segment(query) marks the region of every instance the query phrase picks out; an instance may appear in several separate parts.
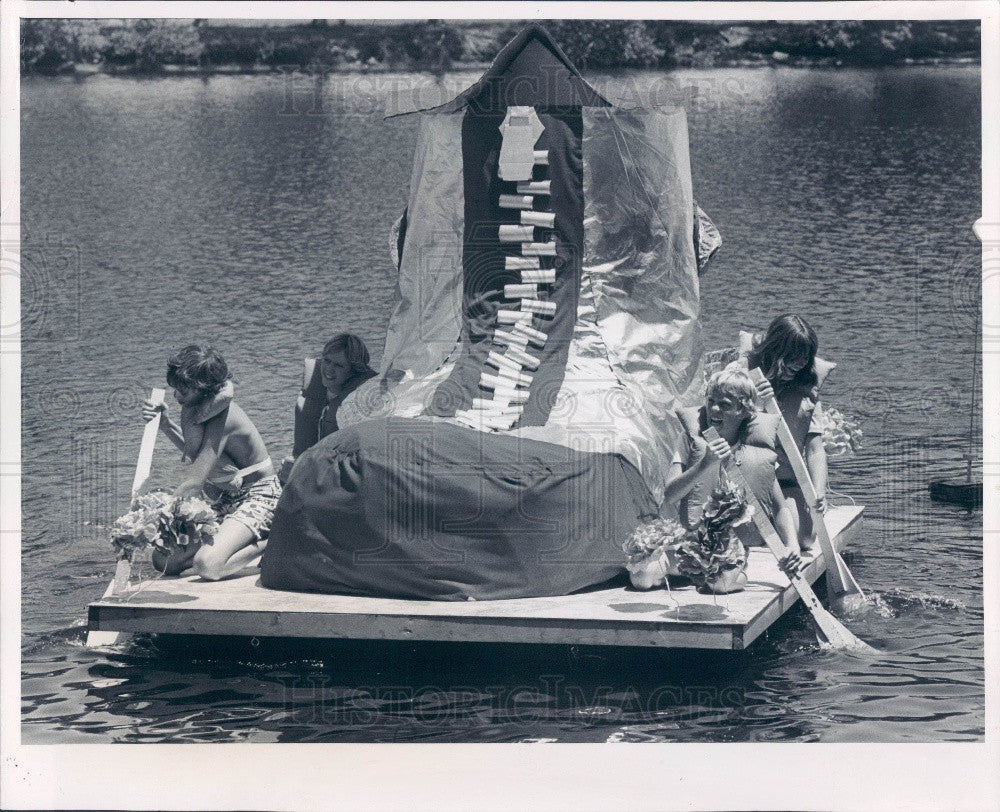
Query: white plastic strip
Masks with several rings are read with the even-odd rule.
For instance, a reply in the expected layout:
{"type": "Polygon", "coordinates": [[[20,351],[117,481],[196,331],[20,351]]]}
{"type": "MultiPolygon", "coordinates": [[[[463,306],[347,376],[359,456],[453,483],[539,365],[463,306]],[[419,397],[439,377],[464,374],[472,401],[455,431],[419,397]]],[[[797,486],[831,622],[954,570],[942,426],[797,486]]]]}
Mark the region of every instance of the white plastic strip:
{"type": "Polygon", "coordinates": [[[538,347],[544,347],[548,336],[545,333],[530,326],[525,322],[519,322],[513,326],[513,338],[519,338],[523,337],[527,341],[538,347]]]}
{"type": "MultiPolygon", "coordinates": [[[[505,270],[509,271],[513,270],[540,269],[540,259],[535,257],[505,256],[505,270]]],[[[554,280],[554,271],[553,273],[553,282],[554,280]]]]}
{"type": "MultiPolygon", "coordinates": [[[[525,348],[530,339],[527,333],[508,332],[508,331],[496,328],[492,337],[495,344],[525,348]]],[[[525,322],[518,322],[514,327],[525,324],[525,322]]]]}
{"type": "Polygon", "coordinates": [[[512,388],[498,387],[494,390],[496,398],[502,398],[507,400],[513,404],[522,404],[528,401],[530,392],[526,389],[518,389],[512,388]]]}
{"type": "Polygon", "coordinates": [[[511,348],[508,348],[508,354],[506,355],[494,351],[490,351],[486,359],[486,363],[493,367],[500,368],[505,367],[514,372],[520,372],[521,367],[521,363],[515,360],[510,352],[511,348]]]}
{"type": "Polygon", "coordinates": [[[547,228],[553,228],[555,223],[555,212],[531,211],[523,210],[520,214],[521,224],[547,228]]]}
{"type": "Polygon", "coordinates": [[[530,210],[533,205],[534,196],[526,195],[501,194],[499,198],[499,204],[500,208],[509,209],[513,209],[530,210]]]}
{"type": "Polygon", "coordinates": [[[522,387],[530,387],[533,376],[520,371],[516,372],[510,369],[500,368],[497,376],[501,382],[501,387],[505,386],[503,382],[508,382],[506,386],[522,387]]]}
{"type": "Polygon", "coordinates": [[[501,324],[515,324],[522,321],[530,321],[532,314],[526,311],[514,310],[506,310],[502,309],[497,311],[497,321],[501,324]]]}
{"type": "Polygon", "coordinates": [[[529,225],[501,224],[499,227],[499,240],[502,242],[529,242],[534,239],[534,227],[529,225]]]}
{"type": "Polygon", "coordinates": [[[548,150],[534,150],[533,155],[534,165],[548,165],[549,161],[549,155],[548,150]]]}
{"type": "Polygon", "coordinates": [[[494,399],[480,398],[473,398],[471,409],[479,411],[492,412],[498,414],[514,415],[520,414],[522,410],[519,405],[511,405],[506,401],[494,399]]]}
{"type": "Polygon", "coordinates": [[[556,312],[556,303],[553,301],[545,301],[534,299],[521,299],[521,306],[524,311],[550,316],[556,312]]]}
{"type": "Polygon", "coordinates": [[[521,366],[532,370],[537,369],[540,363],[540,359],[531,355],[524,351],[514,347],[509,347],[506,354],[506,358],[512,360],[521,366]]]}
{"type": "Polygon", "coordinates": [[[521,181],[517,183],[517,194],[527,194],[550,195],[550,180],[544,180],[542,181],[521,181]]]}
{"type": "MultiPolygon", "coordinates": [[[[556,276],[556,272],[554,268],[551,269],[540,269],[536,270],[526,269],[521,269],[521,283],[534,283],[551,284],[555,282],[556,276]]],[[[519,259],[515,257],[508,257],[507,260],[519,259]]],[[[537,263],[540,261],[536,258],[532,258],[537,263]]],[[[536,264],[535,268],[539,267],[536,264]]]]}
{"type": "Polygon", "coordinates": [[[538,293],[538,285],[533,283],[524,283],[520,284],[508,284],[504,286],[504,297],[508,299],[531,298],[536,298],[538,293]]]}
{"type": "Polygon", "coordinates": [[[543,243],[522,243],[522,256],[556,256],[556,245],[555,241],[543,243]]]}

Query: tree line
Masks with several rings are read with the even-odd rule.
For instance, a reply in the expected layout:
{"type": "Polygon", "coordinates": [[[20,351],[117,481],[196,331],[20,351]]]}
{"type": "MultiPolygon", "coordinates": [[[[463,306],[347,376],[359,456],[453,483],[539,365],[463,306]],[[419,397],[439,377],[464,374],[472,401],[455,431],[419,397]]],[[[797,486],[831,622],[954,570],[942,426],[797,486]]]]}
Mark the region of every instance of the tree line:
{"type": "MultiPolygon", "coordinates": [[[[208,24],[203,20],[141,19],[137,20],[25,19],[21,28],[21,65],[23,73],[68,73],[85,64],[101,70],[154,73],[175,67],[256,69],[349,70],[412,70],[440,72],[489,61],[524,22],[492,21],[356,22],[316,20],[288,26],[241,26],[208,24]]],[[[541,22],[580,69],[707,67],[719,65],[783,63],[790,64],[887,65],[917,61],[979,58],[980,28],[978,20],[926,21],[845,21],[725,23],[682,21],[552,20],[541,22]]]]}

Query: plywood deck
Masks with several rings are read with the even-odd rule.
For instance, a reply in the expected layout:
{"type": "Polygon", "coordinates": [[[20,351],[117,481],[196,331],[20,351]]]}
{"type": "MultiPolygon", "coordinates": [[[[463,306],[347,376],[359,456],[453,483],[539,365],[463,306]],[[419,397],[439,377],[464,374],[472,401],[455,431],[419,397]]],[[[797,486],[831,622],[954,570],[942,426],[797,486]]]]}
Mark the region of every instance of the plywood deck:
{"type": "MultiPolygon", "coordinates": [[[[623,587],[593,590],[568,596],[475,602],[423,601],[281,592],[262,588],[256,575],[213,583],[191,576],[161,579],[121,598],[106,596],[88,607],[90,632],[147,632],[176,634],[523,643],[734,649],[746,647],[799,599],[766,547],[750,550],[747,590],[736,594],[715,596],[699,594],[693,587],[642,592],[623,587]]],[[[859,533],[863,507],[836,507],[827,515],[830,532],[839,550],[859,533]]],[[[812,584],[826,569],[818,548],[803,575],[812,584]]]]}

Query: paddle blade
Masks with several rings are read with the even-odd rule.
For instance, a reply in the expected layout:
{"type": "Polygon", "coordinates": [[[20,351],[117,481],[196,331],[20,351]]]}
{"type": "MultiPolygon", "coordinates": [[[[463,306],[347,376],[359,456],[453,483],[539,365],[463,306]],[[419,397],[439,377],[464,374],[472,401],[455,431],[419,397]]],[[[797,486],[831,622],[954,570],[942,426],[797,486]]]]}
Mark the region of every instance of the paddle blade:
{"type": "Polygon", "coordinates": [[[836,649],[874,652],[876,650],[856,636],[826,610],[820,607],[813,609],[812,616],[816,626],[818,639],[822,645],[836,649]]]}
{"type": "Polygon", "coordinates": [[[853,593],[833,594],[828,588],[827,597],[831,608],[840,613],[845,614],[858,614],[862,612],[871,605],[866,596],[862,593],[853,593]]]}
{"type": "Polygon", "coordinates": [[[131,563],[126,559],[123,558],[118,561],[115,572],[112,588],[112,594],[118,596],[123,594],[128,591],[129,580],[131,576],[131,563]]]}

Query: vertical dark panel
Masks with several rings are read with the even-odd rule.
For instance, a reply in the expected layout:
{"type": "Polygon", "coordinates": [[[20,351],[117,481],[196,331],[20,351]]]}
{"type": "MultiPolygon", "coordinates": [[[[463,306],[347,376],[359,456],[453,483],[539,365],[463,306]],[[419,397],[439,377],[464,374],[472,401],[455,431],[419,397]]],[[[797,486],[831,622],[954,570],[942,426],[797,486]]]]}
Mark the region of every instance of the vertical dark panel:
{"type": "MultiPolygon", "coordinates": [[[[464,315],[462,352],[449,379],[439,386],[429,412],[443,417],[470,406],[473,397],[490,397],[489,391],[478,388],[488,351],[496,348],[491,341],[497,310],[504,308],[503,285],[521,281],[518,271],[504,271],[504,254],[520,255],[519,244],[500,244],[497,234],[500,223],[519,223],[520,211],[499,209],[499,195],[516,192],[516,184],[498,179],[498,161],[501,143],[499,126],[506,111],[487,112],[470,109],[464,116],[462,137],[465,202],[465,229],[463,255],[464,315]]],[[[579,108],[539,110],[539,118],[545,129],[535,148],[549,151],[549,166],[535,166],[534,180],[551,180],[551,196],[537,196],[534,209],[555,212],[555,229],[535,229],[535,241],[544,242],[555,237],[557,256],[541,258],[542,268],[556,268],[556,284],[543,287],[544,297],[557,303],[554,318],[535,316],[531,325],[549,335],[544,349],[528,348],[540,361],[518,426],[544,425],[565,374],[565,365],[576,316],[583,247],[582,159],[581,154],[582,122],[579,108]]]]}

